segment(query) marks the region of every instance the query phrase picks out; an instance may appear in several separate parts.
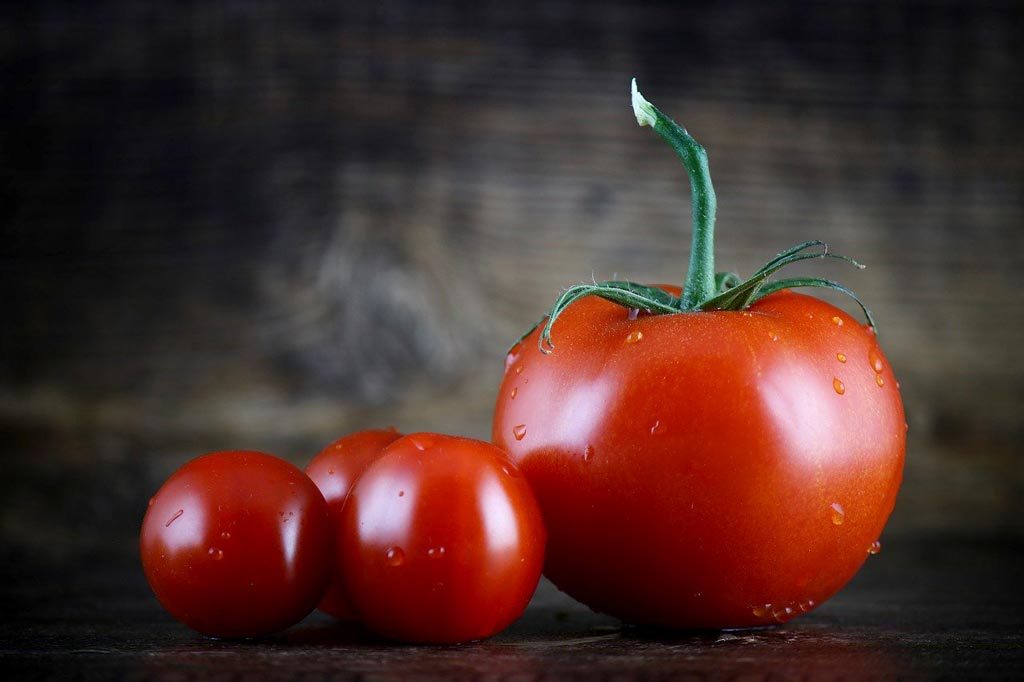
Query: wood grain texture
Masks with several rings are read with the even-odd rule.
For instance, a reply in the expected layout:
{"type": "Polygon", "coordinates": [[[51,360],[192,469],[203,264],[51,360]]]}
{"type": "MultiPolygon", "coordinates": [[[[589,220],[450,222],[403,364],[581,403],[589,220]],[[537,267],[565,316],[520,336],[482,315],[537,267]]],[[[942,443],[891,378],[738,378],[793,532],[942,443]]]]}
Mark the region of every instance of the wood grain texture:
{"type": "Polygon", "coordinates": [[[529,10],[509,3],[241,3],[222,1],[182,7],[159,3],[43,3],[2,10],[0,57],[5,104],[0,142],[0,283],[4,328],[0,338],[0,433],[4,437],[2,493],[13,502],[0,511],[4,541],[35,550],[126,541],[147,495],[186,457],[223,446],[255,446],[302,462],[324,442],[347,430],[384,424],[486,437],[504,349],[569,283],[615,275],[647,281],[681,282],[687,256],[689,195],[677,161],[652,134],[636,127],[628,105],[628,79],[635,74],[651,100],[686,124],[708,148],[719,199],[719,263],[746,274],[787,245],[817,237],[869,264],[869,270],[835,273],[868,300],[882,326],[883,342],[902,383],[911,426],[907,476],[892,528],[1024,531],[1018,501],[1023,493],[1024,305],[1015,285],[1024,274],[1024,106],[1019,87],[1024,11],[1014,2],[727,2],[699,10],[676,2],[543,3],[529,10]]]}
{"type": "Polygon", "coordinates": [[[0,622],[0,667],[12,679],[85,680],[379,680],[609,681],[708,680],[839,680],[1018,679],[1024,662],[1024,638],[1021,627],[1022,592],[1012,590],[1024,567],[1024,547],[1005,538],[969,538],[944,535],[907,538],[884,548],[838,597],[784,626],[727,632],[667,632],[625,627],[610,618],[593,613],[543,582],[524,616],[505,632],[484,642],[442,647],[412,646],[380,641],[354,626],[340,625],[317,613],[282,634],[253,641],[212,640],[189,631],[161,611],[139,572],[114,556],[94,556],[83,562],[72,582],[65,572],[28,563],[34,570],[0,584],[0,595],[17,605],[8,620],[0,622]]]}

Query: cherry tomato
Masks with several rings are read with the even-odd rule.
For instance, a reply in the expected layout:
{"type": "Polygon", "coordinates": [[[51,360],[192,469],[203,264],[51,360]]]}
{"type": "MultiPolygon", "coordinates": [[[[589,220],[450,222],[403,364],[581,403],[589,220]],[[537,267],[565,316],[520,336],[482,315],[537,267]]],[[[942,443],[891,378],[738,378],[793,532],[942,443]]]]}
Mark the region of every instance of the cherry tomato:
{"type": "Polygon", "coordinates": [[[328,585],[333,540],[328,507],[316,486],[297,467],[270,455],[248,451],[228,451],[204,455],[185,464],[166,481],[151,501],[142,526],[140,546],[143,566],[148,582],[162,605],[178,620],[204,634],[222,637],[247,637],[269,634],[292,625],[312,611],[328,585]]]}
{"type": "Polygon", "coordinates": [[[344,507],[337,537],[338,563],[349,595],[368,628],[383,636],[408,642],[455,643],[485,638],[505,628],[523,612],[537,585],[542,567],[546,535],[540,513],[528,484],[504,452],[486,442],[422,432],[393,441],[359,478],[344,507]]]}
{"type": "Polygon", "coordinates": [[[815,607],[841,588],[877,548],[876,542],[894,505],[904,463],[905,421],[896,380],[873,332],[836,307],[809,296],[783,291],[764,298],[743,311],[721,311],[639,316],[596,296],[583,298],[566,308],[552,328],[557,345],[549,356],[538,350],[538,329],[510,352],[494,415],[493,442],[508,451],[534,487],[550,536],[545,573],[559,588],[593,608],[633,623],[698,628],[753,626],[783,621],[815,607]]]}
{"type": "MultiPolygon", "coordinates": [[[[351,434],[329,444],[307,465],[306,472],[322,493],[330,509],[332,523],[335,527],[340,523],[341,511],[351,488],[362,473],[379,455],[385,446],[402,436],[395,429],[367,430],[351,434]]],[[[317,608],[341,620],[358,620],[350,599],[346,596],[340,576],[335,574],[325,595],[317,608]]]]}

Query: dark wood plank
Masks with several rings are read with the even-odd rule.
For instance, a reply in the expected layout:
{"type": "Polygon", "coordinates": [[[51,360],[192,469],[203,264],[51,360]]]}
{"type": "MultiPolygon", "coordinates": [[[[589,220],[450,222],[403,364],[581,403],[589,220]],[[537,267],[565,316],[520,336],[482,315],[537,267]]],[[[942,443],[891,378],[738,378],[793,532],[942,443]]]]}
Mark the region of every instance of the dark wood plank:
{"type": "Polygon", "coordinates": [[[817,610],[782,627],[730,632],[676,633],[623,627],[612,619],[591,612],[543,583],[525,615],[506,632],[486,642],[444,647],[415,647],[379,641],[355,627],[338,625],[318,614],[280,635],[257,641],[237,642],[206,639],[170,620],[149,593],[137,568],[128,557],[92,556],[70,582],[61,567],[39,568],[1,586],[0,593],[17,606],[1,627],[0,667],[15,677],[32,676],[54,679],[277,679],[404,680],[408,679],[485,680],[868,679],[1015,679],[1024,669],[1024,600],[1016,584],[1024,567],[1024,546],[1005,538],[932,535],[889,540],[845,591],[817,610]]]}

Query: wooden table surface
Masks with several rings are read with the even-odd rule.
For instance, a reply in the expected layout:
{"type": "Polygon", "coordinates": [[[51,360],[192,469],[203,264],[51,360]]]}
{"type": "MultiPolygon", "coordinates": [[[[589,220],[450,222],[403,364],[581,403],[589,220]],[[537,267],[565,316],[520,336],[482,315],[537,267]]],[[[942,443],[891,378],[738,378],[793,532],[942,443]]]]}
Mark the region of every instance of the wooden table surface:
{"type": "Polygon", "coordinates": [[[525,680],[548,679],[614,680],[723,679],[737,680],[949,678],[1019,679],[1024,672],[1024,600],[1019,582],[1024,574],[1024,544],[995,537],[916,536],[886,540],[882,554],[872,558],[847,588],[817,611],[783,626],[744,631],[690,633],[638,630],[592,612],[543,583],[525,615],[507,631],[486,642],[444,647],[404,646],[376,640],[354,627],[338,625],[318,613],[281,635],[257,641],[225,641],[203,638],[166,616],[149,592],[134,556],[80,556],[52,566],[34,566],[27,557],[7,557],[2,593],[5,603],[0,668],[11,679],[126,679],[133,680],[338,679],[351,680],[446,679],[525,680]]]}

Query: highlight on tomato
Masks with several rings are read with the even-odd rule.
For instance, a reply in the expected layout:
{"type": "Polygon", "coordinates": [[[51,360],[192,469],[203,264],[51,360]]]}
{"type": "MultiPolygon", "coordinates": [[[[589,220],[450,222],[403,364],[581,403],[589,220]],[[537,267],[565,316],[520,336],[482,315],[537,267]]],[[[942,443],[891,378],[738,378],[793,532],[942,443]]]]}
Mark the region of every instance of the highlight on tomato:
{"type": "MultiPolygon", "coordinates": [[[[385,447],[402,435],[393,428],[360,431],[338,439],[327,445],[307,466],[306,473],[323,495],[329,507],[332,526],[336,528],[340,524],[341,512],[351,488],[362,473],[380,454],[385,447]]],[[[332,568],[332,579],[325,595],[318,605],[320,610],[341,620],[356,621],[358,617],[345,591],[340,574],[332,568]]]]}
{"type": "Polygon", "coordinates": [[[324,594],[330,577],[333,536],[327,503],[313,482],[298,468],[271,455],[250,451],[223,451],[200,456],[178,469],[152,498],[141,528],[140,546],[143,569],[153,592],[169,613],[189,627],[207,635],[221,637],[252,637],[270,634],[293,625],[310,613],[324,594]]]}
{"type": "Polygon", "coordinates": [[[561,589],[596,610],[633,623],[680,628],[747,627],[783,622],[813,609],[837,592],[880,547],[878,540],[895,503],[904,464],[906,427],[898,383],[879,343],[870,312],[848,288],[834,281],[813,277],[775,277],[782,268],[809,259],[834,259],[860,267],[854,260],[831,252],[822,241],[809,241],[782,252],[747,279],[715,270],[713,241],[716,203],[705,150],[682,128],[644,99],[633,82],[633,106],[639,125],[652,127],[679,155],[691,179],[693,229],[689,268],[683,288],[621,281],[595,282],[568,287],[545,317],[510,350],[495,407],[491,440],[509,453],[533,486],[550,536],[544,573],[561,589]],[[864,325],[839,308],[791,289],[824,287],[852,296],[867,319],[864,325]]]}
{"type": "Polygon", "coordinates": [[[542,571],[546,534],[538,505],[526,480],[504,452],[487,442],[432,433],[415,433],[395,440],[369,465],[356,482],[343,507],[337,532],[337,570],[349,598],[368,629],[390,639],[421,643],[457,643],[486,638],[502,630],[522,614],[536,588],[542,571]]]}

